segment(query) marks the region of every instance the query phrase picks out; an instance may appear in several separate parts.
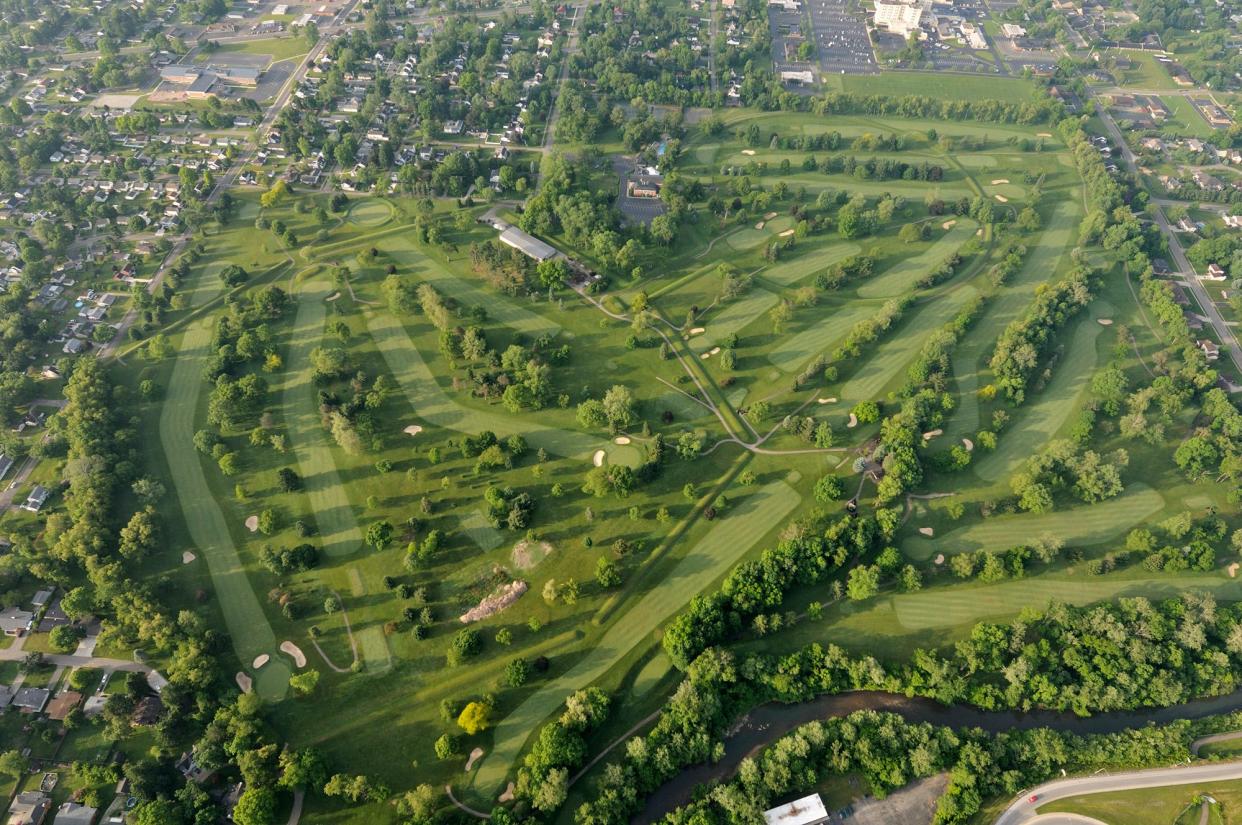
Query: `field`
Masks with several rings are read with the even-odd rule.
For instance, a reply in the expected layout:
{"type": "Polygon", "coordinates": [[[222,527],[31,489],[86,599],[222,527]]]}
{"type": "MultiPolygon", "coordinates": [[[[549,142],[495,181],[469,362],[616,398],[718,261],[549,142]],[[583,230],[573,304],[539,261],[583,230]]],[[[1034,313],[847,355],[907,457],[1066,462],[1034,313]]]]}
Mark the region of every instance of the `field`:
{"type": "Polygon", "coordinates": [[[1094,795],[1056,801],[1040,807],[1039,813],[1067,812],[1093,817],[1109,825],[1164,825],[1168,823],[1194,825],[1205,821],[1214,825],[1234,825],[1242,821],[1242,782],[1235,781],[1173,786],[1094,795]],[[1195,800],[1202,795],[1211,796],[1217,803],[1211,806],[1205,819],[1201,819],[1200,806],[1195,800]]]}

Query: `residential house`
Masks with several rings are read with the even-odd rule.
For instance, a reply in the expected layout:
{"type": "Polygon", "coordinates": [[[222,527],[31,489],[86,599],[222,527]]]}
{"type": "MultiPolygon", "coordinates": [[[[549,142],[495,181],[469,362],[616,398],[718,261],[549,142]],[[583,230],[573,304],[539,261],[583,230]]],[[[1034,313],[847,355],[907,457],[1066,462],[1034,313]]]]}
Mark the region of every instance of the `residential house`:
{"type": "Polygon", "coordinates": [[[47,705],[50,699],[50,690],[43,688],[23,688],[16,691],[11,703],[11,706],[28,713],[41,713],[47,705]]]}
{"type": "Polygon", "coordinates": [[[1211,362],[1218,360],[1220,352],[1218,347],[1213,341],[1206,339],[1201,339],[1196,342],[1197,347],[1202,350],[1207,360],[1211,362]]]}
{"type": "Polygon", "coordinates": [[[51,799],[45,794],[35,791],[27,791],[17,794],[10,805],[7,823],[11,825],[42,825],[51,807],[51,799]]]}
{"type": "Polygon", "coordinates": [[[1205,275],[1199,277],[1203,280],[1218,281],[1222,281],[1226,280],[1226,271],[1216,263],[1209,264],[1205,275]]]}
{"type": "MultiPolygon", "coordinates": [[[[45,504],[50,495],[50,491],[41,485],[35,485],[25,501],[21,506],[22,509],[36,513],[40,511],[45,504]]],[[[79,339],[73,339],[70,343],[79,339]]]]}
{"type": "Polygon", "coordinates": [[[30,630],[34,614],[14,606],[0,612],[0,628],[6,636],[16,637],[21,636],[30,630]]]}

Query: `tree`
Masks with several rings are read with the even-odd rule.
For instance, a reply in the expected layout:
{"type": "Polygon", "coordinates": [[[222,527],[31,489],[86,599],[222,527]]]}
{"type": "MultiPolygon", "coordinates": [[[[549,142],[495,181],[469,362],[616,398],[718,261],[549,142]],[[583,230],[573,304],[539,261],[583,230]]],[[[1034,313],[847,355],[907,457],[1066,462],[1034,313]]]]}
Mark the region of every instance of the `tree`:
{"type": "Polygon", "coordinates": [[[382,551],[392,540],[394,533],[393,525],[388,520],[382,520],[368,525],[365,538],[366,542],[378,551],[382,551]]]}
{"type": "Polygon", "coordinates": [[[73,625],[61,625],[53,628],[49,635],[49,642],[54,651],[61,653],[72,653],[77,647],[80,640],[85,637],[86,631],[84,627],[73,625]]]}
{"type": "Polygon", "coordinates": [[[481,702],[470,702],[463,709],[457,719],[458,725],[469,735],[474,735],[490,727],[491,706],[481,702]]]}
{"type": "Polygon", "coordinates": [[[860,565],[851,569],[848,576],[847,588],[847,594],[851,600],[860,601],[870,598],[878,593],[880,570],[875,564],[870,566],[860,565]]]}
{"type": "Polygon", "coordinates": [[[276,793],[270,788],[262,786],[249,786],[240,796],[233,812],[232,818],[236,825],[271,825],[275,822],[277,803],[276,793]]]}
{"type": "Polygon", "coordinates": [[[590,429],[604,426],[608,419],[602,402],[595,399],[588,399],[578,405],[576,415],[579,425],[585,429],[590,429]]]}
{"type": "Polygon", "coordinates": [[[16,778],[25,774],[29,767],[29,760],[16,750],[11,750],[0,753],[0,773],[9,776],[16,778]]]}
{"type": "Polygon", "coordinates": [[[314,788],[320,788],[328,778],[327,766],[321,753],[313,748],[304,748],[299,750],[285,749],[279,756],[278,764],[281,772],[278,785],[286,790],[314,788]]]}
{"type": "Polygon", "coordinates": [[[460,754],[460,741],[458,737],[447,733],[440,736],[434,743],[434,751],[438,759],[443,760],[450,759],[460,754]]]}
{"type": "Polygon", "coordinates": [[[617,565],[613,560],[602,557],[597,562],[595,576],[597,582],[602,588],[609,589],[615,588],[621,584],[621,575],[617,565]]]}
{"type": "Polygon", "coordinates": [[[814,489],[814,495],[816,500],[822,503],[840,500],[844,494],[844,484],[840,477],[832,474],[828,474],[820,478],[816,483],[814,489]]]}
{"type": "Polygon", "coordinates": [[[289,676],[289,687],[293,688],[293,692],[295,696],[308,696],[315,692],[315,688],[319,685],[319,671],[315,670],[306,670],[294,676],[289,676]]]}
{"type": "Polygon", "coordinates": [[[603,412],[609,424],[614,427],[621,428],[627,426],[634,420],[636,408],[636,401],[631,391],[625,385],[614,385],[606,392],[602,402],[603,412]]]}

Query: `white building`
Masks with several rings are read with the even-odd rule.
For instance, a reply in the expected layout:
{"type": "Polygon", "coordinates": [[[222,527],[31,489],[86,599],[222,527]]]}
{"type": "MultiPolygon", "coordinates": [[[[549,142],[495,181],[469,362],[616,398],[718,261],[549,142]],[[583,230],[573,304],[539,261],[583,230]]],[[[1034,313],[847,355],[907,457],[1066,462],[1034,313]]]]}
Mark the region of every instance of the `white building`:
{"type": "Polygon", "coordinates": [[[1002,34],[1007,38],[1014,39],[1026,36],[1026,30],[1021,25],[1012,23],[1004,23],[1001,27],[1002,34]]]}
{"type": "Polygon", "coordinates": [[[829,822],[829,815],[819,795],[816,793],[769,810],[764,813],[765,825],[823,825],[829,822]]]}
{"type": "Polygon", "coordinates": [[[876,27],[905,38],[918,31],[926,15],[931,15],[932,0],[900,0],[896,2],[887,2],[883,0],[877,0],[875,5],[874,22],[876,27]]]}

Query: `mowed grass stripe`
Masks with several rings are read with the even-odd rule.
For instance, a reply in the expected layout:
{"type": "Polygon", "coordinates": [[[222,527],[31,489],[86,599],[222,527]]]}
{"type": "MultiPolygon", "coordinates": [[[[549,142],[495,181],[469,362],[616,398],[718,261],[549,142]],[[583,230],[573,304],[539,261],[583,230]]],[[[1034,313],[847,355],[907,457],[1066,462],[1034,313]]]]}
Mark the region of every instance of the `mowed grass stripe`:
{"type": "Polygon", "coordinates": [[[706,329],[704,333],[690,340],[690,348],[697,353],[702,353],[721,343],[731,334],[739,331],[768,312],[780,300],[776,294],[753,286],[746,294],[713,311],[706,319],[699,323],[706,329]]]}
{"type": "Polygon", "coordinates": [[[845,336],[855,324],[876,314],[882,305],[876,301],[872,303],[852,301],[846,305],[826,310],[808,310],[804,315],[814,313],[820,316],[810,321],[811,325],[800,332],[787,336],[768,353],[769,361],[784,372],[796,372],[812,357],[828,350],[831,345],[845,336]]]}
{"type": "Polygon", "coordinates": [[[1042,608],[1054,601],[1078,605],[1135,596],[1154,598],[1174,597],[1190,589],[1215,591],[1218,595],[1237,594],[1237,584],[1218,574],[1167,575],[1145,579],[1126,579],[1111,577],[1072,580],[1043,577],[1020,579],[988,586],[950,586],[890,597],[898,623],[907,630],[922,630],[974,623],[986,618],[1010,615],[1028,607],[1042,608]]]}
{"type": "Polygon", "coordinates": [[[316,387],[312,379],[311,351],[321,345],[327,309],[325,299],[330,287],[324,279],[312,279],[303,285],[298,296],[297,311],[287,362],[287,370],[283,393],[286,421],[308,499],[318,527],[324,552],[330,556],[341,556],[356,552],[362,545],[361,532],[344,486],[338,474],[335,459],[322,426],[316,387]]]}
{"type": "Polygon", "coordinates": [[[840,391],[842,403],[852,405],[860,401],[876,399],[881,392],[918,354],[925,340],[978,294],[977,290],[969,285],[946,294],[918,309],[913,319],[907,323],[899,324],[897,329],[869,352],[864,354],[865,361],[852,378],[843,385],[840,391]]]}
{"type": "Polygon", "coordinates": [[[1068,345],[1053,369],[1053,377],[1041,392],[1028,391],[1028,401],[1013,414],[1013,421],[999,436],[997,450],[980,458],[975,467],[975,473],[983,480],[994,482],[1008,476],[1018,469],[1024,460],[1040,450],[1070,418],[1097,365],[1096,340],[1103,328],[1095,319],[1111,314],[1112,306],[1102,299],[1095,299],[1089,312],[1079,316],[1068,345]]]}
{"type": "MultiPolygon", "coordinates": [[[[274,655],[257,685],[262,697],[271,700],[284,696],[290,669],[276,655],[275,636],[250,583],[223,514],[208,485],[198,454],[193,445],[196,412],[199,404],[203,367],[212,337],[212,323],[205,319],[190,325],[183,336],[180,352],[172,373],[160,417],[159,432],[179,506],[195,548],[206,562],[237,657],[245,668],[258,654],[274,655]]],[[[208,272],[202,277],[215,277],[208,272]]]]}
{"type": "Polygon", "coordinates": [[[528,738],[547,717],[556,712],[569,694],[594,682],[635,646],[651,635],[664,621],[683,608],[686,602],[729,570],[764,535],[799,504],[800,495],[783,480],[771,483],[742,498],[692,547],[663,580],[614,621],[596,645],[568,672],[540,688],[497,725],[494,750],[485,756],[474,774],[473,790],[489,805],[496,798],[528,738]]]}
{"type": "Polygon", "coordinates": [[[401,322],[386,310],[367,309],[365,315],[372,338],[413,408],[418,421],[468,434],[477,434],[488,429],[502,439],[515,434],[522,434],[534,449],[542,448],[562,456],[589,456],[598,446],[598,439],[585,434],[561,430],[533,423],[529,417],[512,417],[458,405],[442,389],[401,322]]]}
{"type": "Polygon", "coordinates": [[[957,223],[946,232],[938,222],[932,232],[941,234],[929,247],[919,254],[905,259],[864,283],[857,290],[859,296],[866,298],[892,297],[902,295],[913,290],[917,281],[950,257],[954,252],[973,236],[978,226],[973,220],[957,218],[957,223]]]}
{"type": "Polygon", "coordinates": [[[763,279],[784,286],[790,286],[815,273],[825,269],[861,251],[860,244],[850,242],[836,245],[822,251],[818,250],[803,254],[795,259],[778,264],[759,273],[763,279]]]}
{"type": "Polygon", "coordinates": [[[375,242],[375,246],[401,267],[410,271],[419,279],[430,284],[443,294],[468,306],[477,306],[486,309],[489,319],[521,333],[535,337],[545,334],[556,335],[561,329],[559,324],[519,305],[511,299],[494,292],[486,292],[476,284],[455,276],[415,248],[412,238],[407,234],[388,236],[375,242]]]}
{"type": "Polygon", "coordinates": [[[1147,517],[1163,508],[1165,499],[1159,492],[1142,483],[1135,483],[1118,497],[1102,502],[1039,514],[1017,514],[993,517],[979,523],[949,531],[934,539],[912,536],[903,541],[902,548],[906,555],[917,560],[926,560],[939,552],[948,555],[977,550],[1000,551],[1016,545],[1028,543],[1046,534],[1055,536],[1071,546],[1079,547],[1102,543],[1118,536],[1147,517]]]}
{"type": "Polygon", "coordinates": [[[1060,202],[1042,234],[1031,242],[1032,247],[1024,264],[988,304],[983,315],[966,335],[952,357],[952,368],[956,381],[959,406],[946,430],[952,440],[971,435],[981,428],[977,393],[979,388],[979,371],[1002,331],[1029,305],[1036,286],[1049,278],[1056,270],[1059,262],[1068,250],[1077,229],[1081,208],[1075,199],[1060,202]]]}

